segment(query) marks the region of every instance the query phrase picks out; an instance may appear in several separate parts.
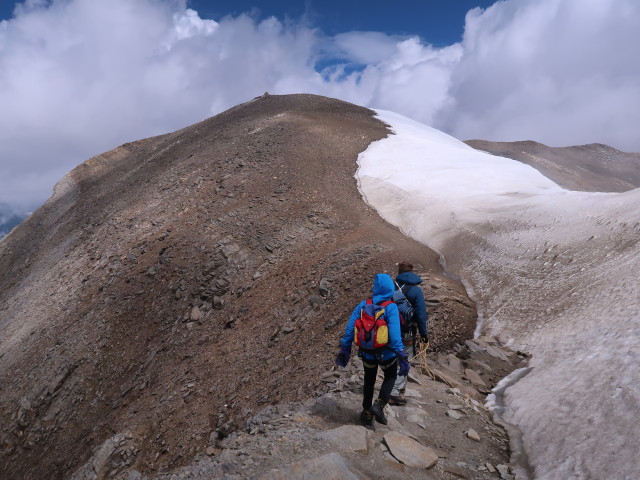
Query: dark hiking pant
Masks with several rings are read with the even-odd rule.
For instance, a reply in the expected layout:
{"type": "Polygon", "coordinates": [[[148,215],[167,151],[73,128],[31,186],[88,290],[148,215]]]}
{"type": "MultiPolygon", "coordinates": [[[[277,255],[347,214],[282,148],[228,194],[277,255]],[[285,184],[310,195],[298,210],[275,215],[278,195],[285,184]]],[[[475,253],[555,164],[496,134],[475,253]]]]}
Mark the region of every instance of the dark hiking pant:
{"type": "Polygon", "coordinates": [[[364,372],[363,402],[362,405],[364,410],[368,410],[372,407],[374,390],[378,366],[383,370],[384,377],[378,397],[382,406],[386,405],[397,377],[398,362],[396,356],[386,361],[379,363],[377,359],[371,360],[363,358],[364,372]]]}

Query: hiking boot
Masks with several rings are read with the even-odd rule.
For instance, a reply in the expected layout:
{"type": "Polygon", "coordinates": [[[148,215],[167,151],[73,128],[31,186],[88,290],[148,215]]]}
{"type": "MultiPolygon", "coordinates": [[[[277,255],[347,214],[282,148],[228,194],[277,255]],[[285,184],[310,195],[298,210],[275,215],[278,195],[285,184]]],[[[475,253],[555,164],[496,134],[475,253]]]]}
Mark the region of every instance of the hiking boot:
{"type": "Polygon", "coordinates": [[[377,401],[375,402],[374,402],[371,408],[371,412],[374,416],[376,420],[377,421],[382,424],[387,425],[387,420],[385,416],[383,411],[383,407],[380,405],[378,401],[377,401]]]}
{"type": "Polygon", "coordinates": [[[391,405],[402,406],[407,404],[407,400],[401,392],[400,394],[396,396],[392,395],[389,397],[389,404],[391,405]]]}
{"type": "Polygon", "coordinates": [[[374,416],[372,412],[367,410],[363,410],[360,415],[360,419],[362,424],[368,429],[373,430],[374,428],[373,424],[374,416]]]}

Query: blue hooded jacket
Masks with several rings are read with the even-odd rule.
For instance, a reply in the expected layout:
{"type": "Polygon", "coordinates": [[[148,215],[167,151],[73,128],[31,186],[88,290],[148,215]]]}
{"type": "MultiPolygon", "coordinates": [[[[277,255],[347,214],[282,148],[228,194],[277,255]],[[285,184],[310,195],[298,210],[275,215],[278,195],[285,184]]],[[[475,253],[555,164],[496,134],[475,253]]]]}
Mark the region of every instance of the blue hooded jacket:
{"type": "Polygon", "coordinates": [[[396,277],[396,281],[401,288],[405,285],[408,286],[402,289],[402,290],[414,309],[414,316],[413,317],[421,336],[426,337],[428,333],[427,322],[427,315],[425,299],[422,289],[417,286],[422,282],[421,277],[412,272],[403,272],[396,277]]]}
{"type": "MultiPolygon", "coordinates": [[[[382,348],[378,353],[361,352],[363,359],[367,359],[371,360],[376,358],[380,361],[386,361],[396,356],[396,352],[404,351],[401,334],[399,312],[396,305],[393,303],[388,305],[385,309],[389,333],[389,340],[387,348],[382,348]]],[[[377,274],[374,279],[372,301],[378,304],[392,299],[395,288],[392,278],[386,274],[377,274]]],[[[346,326],[345,333],[341,340],[341,345],[350,348],[354,339],[354,325],[356,321],[360,317],[362,309],[367,301],[362,301],[353,311],[346,326]]]]}

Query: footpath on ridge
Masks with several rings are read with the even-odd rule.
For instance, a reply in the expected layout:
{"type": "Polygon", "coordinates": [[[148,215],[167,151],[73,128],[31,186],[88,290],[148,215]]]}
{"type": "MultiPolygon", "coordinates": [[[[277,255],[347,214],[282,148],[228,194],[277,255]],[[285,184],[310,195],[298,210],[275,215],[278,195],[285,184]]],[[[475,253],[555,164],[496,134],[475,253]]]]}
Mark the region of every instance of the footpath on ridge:
{"type": "Polygon", "coordinates": [[[368,430],[359,424],[362,378],[362,362],[356,355],[345,369],[332,368],[322,375],[325,391],[303,403],[284,403],[268,407],[248,420],[243,431],[235,431],[221,441],[212,433],[208,447],[197,455],[191,464],[171,472],[147,476],[134,470],[126,470],[126,460],[113,468],[113,459],[128,459],[127,438],[122,436],[106,444],[73,476],[73,480],[95,480],[105,478],[121,478],[129,480],[203,480],[208,479],[305,480],[426,479],[514,479],[509,464],[509,440],[504,430],[492,421],[491,414],[484,405],[486,396],[499,380],[515,369],[526,365],[527,356],[500,345],[496,339],[481,337],[456,346],[455,353],[428,354],[428,372],[422,370],[417,359],[413,359],[406,394],[409,403],[404,406],[385,406],[388,426],[374,422],[374,430],[368,430]]]}

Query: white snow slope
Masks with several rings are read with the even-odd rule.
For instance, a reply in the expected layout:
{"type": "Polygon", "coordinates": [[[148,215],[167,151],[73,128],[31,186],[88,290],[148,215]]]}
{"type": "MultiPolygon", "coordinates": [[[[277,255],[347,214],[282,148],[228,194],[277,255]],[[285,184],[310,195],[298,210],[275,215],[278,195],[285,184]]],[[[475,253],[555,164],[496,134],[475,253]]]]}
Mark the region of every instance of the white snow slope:
{"type": "Polygon", "coordinates": [[[483,153],[439,131],[390,112],[378,111],[379,119],[390,125],[395,134],[373,144],[360,155],[357,177],[364,198],[388,221],[445,256],[449,270],[461,277],[481,308],[482,330],[532,354],[532,372],[506,391],[506,420],[520,427],[536,479],[640,479],[640,464],[637,460],[640,431],[638,421],[640,410],[640,188],[626,193],[585,193],[565,190],[531,167],[516,161],[483,153]]]}

